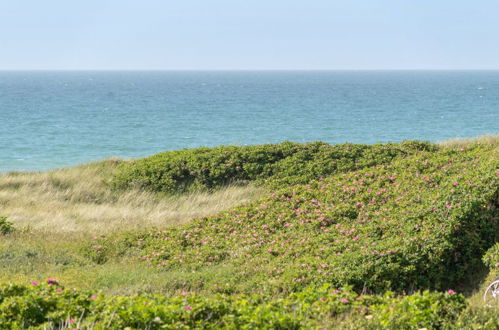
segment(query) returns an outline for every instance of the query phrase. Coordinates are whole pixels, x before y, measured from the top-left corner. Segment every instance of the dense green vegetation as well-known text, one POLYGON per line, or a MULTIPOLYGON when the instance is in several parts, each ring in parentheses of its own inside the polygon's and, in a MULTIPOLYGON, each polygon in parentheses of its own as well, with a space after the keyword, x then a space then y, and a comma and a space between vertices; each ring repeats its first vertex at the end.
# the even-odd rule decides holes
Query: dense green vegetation
POLYGON ((13 233, 14 228, 12 223, 8 221, 6 217, 0 216, 0 235, 6 235, 11 233, 12 231, 13 233))
POLYGON ((409 291, 422 288, 443 289, 459 286, 466 276, 477 271, 481 264, 480 256, 498 240, 497 203, 498 183, 495 171, 497 164, 494 152, 483 147, 477 146, 467 150, 423 151, 397 159, 388 164, 340 174, 306 184, 286 187, 259 201, 229 210, 218 215, 194 220, 190 224, 128 237, 121 243, 107 237, 98 239, 99 258, 106 254, 101 251, 121 246, 124 252, 132 248, 142 250, 142 258, 151 265, 173 271, 201 273, 187 277, 203 284, 188 283, 193 286, 213 286, 214 292, 292 292, 311 284, 331 283, 336 286, 353 285, 356 290, 379 292, 386 290, 409 291), (209 270, 215 271, 229 281, 219 288, 219 281, 213 279, 209 270))
MULTIPOLYGON (((50 279, 45 283, 6 284, 0 287, 0 320, 4 328, 35 326, 45 327, 146 328, 261 328, 420 329, 494 329, 498 327, 497 310, 471 304, 459 292, 480 281, 486 265, 494 272, 498 267, 499 215, 499 161, 497 143, 468 143, 464 146, 448 147, 415 141, 397 144, 375 145, 330 145, 323 143, 297 144, 288 142, 275 145, 205 148, 168 152, 119 165, 109 181, 115 197, 137 188, 159 193, 158 197, 196 191, 214 191, 228 184, 249 182, 266 188, 266 197, 209 216, 197 218, 180 225, 94 235, 78 251, 77 262, 104 268, 108 265, 139 263, 145 273, 161 275, 164 295, 112 296, 93 290, 75 290, 62 287, 57 280, 50 279)), ((5 227, 13 228, 4 218, 5 227)))
POLYGON ((123 164, 119 172, 112 181, 112 185, 117 189, 139 188, 168 193, 216 188, 234 182, 253 181, 270 184, 275 188, 288 184, 306 183, 311 180, 337 173, 388 163, 397 156, 402 156, 422 150, 435 150, 436 146, 423 142, 409 141, 399 144, 388 144, 366 145, 354 144, 332 145, 320 142, 305 144, 286 142, 279 144, 240 147, 232 146, 222 146, 214 148, 201 148, 166 152, 142 159, 123 164))
POLYGON ((66 289, 54 279, 49 279, 44 283, 34 282, 30 285, 5 285, 0 287, 0 323, 4 329, 33 326, 46 327, 94 327, 98 329, 120 329, 126 327, 155 329, 166 328, 170 329, 207 328, 245 328, 294 329, 306 327, 332 326, 333 317, 346 313, 359 318, 355 323, 362 324, 366 316, 370 326, 377 325, 404 328, 410 328, 416 326, 436 327, 451 326, 467 306, 464 297, 451 291, 444 293, 436 293, 424 292, 405 297, 397 297, 388 292, 382 296, 359 295, 349 289, 333 290, 328 285, 318 288, 313 287, 280 299, 255 296, 225 296, 205 297, 187 292, 169 298, 161 296, 112 297, 94 294, 89 291, 66 289))
POLYGON ((487 251, 483 258, 484 263, 488 266, 493 273, 498 275, 499 277, 499 242, 492 247, 487 251))

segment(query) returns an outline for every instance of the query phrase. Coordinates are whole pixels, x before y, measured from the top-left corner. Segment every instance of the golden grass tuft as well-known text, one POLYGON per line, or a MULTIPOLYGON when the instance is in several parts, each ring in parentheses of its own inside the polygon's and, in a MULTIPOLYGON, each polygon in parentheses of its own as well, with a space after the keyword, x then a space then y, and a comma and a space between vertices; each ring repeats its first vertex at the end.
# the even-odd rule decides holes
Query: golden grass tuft
POLYGON ((6 216, 18 228, 28 228, 32 231, 51 233, 107 233, 173 225, 185 223, 194 217, 200 217, 213 214, 241 203, 261 197, 265 189, 252 186, 229 186, 214 192, 201 192, 167 197, 144 191, 131 191, 120 193, 113 192, 106 183, 116 170, 118 165, 123 161, 111 159, 105 161, 46 172, 30 173, 11 173, 0 175, 0 215, 6 216))
POLYGON ((499 134, 487 134, 489 135, 484 135, 476 137, 466 138, 455 138, 444 141, 438 142, 437 144, 442 147, 459 148, 466 147, 472 144, 489 144, 495 147, 499 147, 499 134))

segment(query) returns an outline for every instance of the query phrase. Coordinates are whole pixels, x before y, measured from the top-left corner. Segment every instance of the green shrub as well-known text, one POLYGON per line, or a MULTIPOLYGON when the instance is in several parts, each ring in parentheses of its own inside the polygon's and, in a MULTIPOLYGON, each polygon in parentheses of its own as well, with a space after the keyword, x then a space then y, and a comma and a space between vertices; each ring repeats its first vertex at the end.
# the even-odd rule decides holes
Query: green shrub
POLYGON ((120 235, 118 240, 111 238, 104 234, 95 235, 91 240, 91 244, 84 245, 80 248, 80 252, 84 257, 97 264, 103 264, 111 260, 118 260, 126 255, 126 256, 135 255, 135 250, 139 250, 136 241, 136 232, 126 232, 120 235))
POLYGON ((451 324, 454 324, 466 306, 465 298, 450 291, 450 293, 426 292, 423 292, 401 297, 393 297, 391 293, 387 293, 382 303, 372 306, 368 315, 362 317, 358 317, 352 321, 346 321, 343 328, 358 329, 420 329, 424 328, 431 329, 441 329, 451 324))
POLYGON ((453 322, 447 322, 445 329, 477 330, 495 330, 499 329, 499 322, 498 311, 496 307, 488 307, 472 308, 470 307, 465 310, 459 315, 458 319, 453 322))
POLYGON ((5 217, 0 216, 0 235, 6 235, 14 231, 14 228, 12 223, 6 220, 8 219, 5 217))
POLYGON ((216 270, 229 270, 231 279, 221 292, 251 292, 275 291, 282 292, 300 291, 304 286, 331 283, 336 286, 353 285, 355 290, 368 290, 379 292, 386 290, 407 291, 426 288, 445 290, 451 287, 458 287, 466 276, 480 267, 483 252, 497 241, 499 231, 497 202, 498 184, 496 170, 498 161, 491 150, 478 146, 464 150, 427 151, 396 159, 392 163, 337 175, 303 185, 283 188, 267 198, 226 211, 216 216, 193 220, 190 224, 137 235, 135 246, 143 251, 142 258, 152 266, 186 274, 194 271, 199 274, 198 281, 218 292, 218 284, 211 274, 216 270))
POLYGON ((66 319, 70 319, 82 316, 90 313, 89 307, 91 302, 91 294, 72 290, 66 290, 54 279, 50 278, 44 283, 32 282, 31 286, 9 284, 0 286, 0 329, 18 329, 41 325, 49 321, 53 322, 57 325, 61 325, 66 319))
POLYGON ((495 273, 499 273, 499 243, 496 243, 495 245, 488 250, 485 254, 483 258, 483 262, 495 273))
POLYGON ((96 264, 102 264, 108 261, 110 257, 114 253, 115 247, 112 242, 109 241, 106 235, 100 234, 99 236, 95 236, 92 240, 92 244, 84 246, 81 251, 84 257, 86 257, 96 264))
POLYGON ((436 147, 428 143, 415 141, 410 141, 399 144, 373 145, 350 144, 334 145, 318 142, 303 144, 287 142, 276 144, 238 147, 234 146, 223 146, 212 148, 202 148, 165 152, 121 165, 111 183, 114 188, 119 189, 140 188, 160 192, 173 193, 196 190, 211 189, 234 182, 249 181, 271 184, 275 187, 287 184, 305 183, 311 180, 336 173, 358 169, 370 166, 389 163, 395 157, 428 150, 436 150, 436 147))
POLYGON ((314 180, 340 173, 344 173, 378 165, 388 164, 396 158, 414 154, 423 151, 437 151, 436 147, 426 142, 412 141, 406 141, 399 144, 385 144, 365 145, 357 144, 329 145, 321 142, 309 144, 307 148, 301 149, 288 157, 272 165, 271 176, 258 180, 274 189, 282 188, 288 185, 304 184, 314 180))
POLYGON ((320 328, 326 323, 335 323, 337 318, 343 315, 367 317, 372 321, 365 323, 370 327, 375 324, 383 326, 389 325, 403 329, 427 327, 438 328, 442 323, 454 321, 465 305, 463 296, 457 294, 425 292, 403 297, 395 297, 391 292, 382 296, 358 295, 348 288, 334 289, 327 285, 319 287, 309 287, 300 292, 278 298, 245 295, 229 296, 220 295, 205 297, 186 292, 170 297, 155 295, 146 295, 129 297, 119 296, 107 296, 90 292, 64 288, 54 279, 48 279, 46 284, 34 282, 30 285, 0 285, 0 329, 33 328, 82 328, 91 327, 97 329, 122 329, 126 327, 154 329, 217 329, 222 328, 285 329, 320 328))

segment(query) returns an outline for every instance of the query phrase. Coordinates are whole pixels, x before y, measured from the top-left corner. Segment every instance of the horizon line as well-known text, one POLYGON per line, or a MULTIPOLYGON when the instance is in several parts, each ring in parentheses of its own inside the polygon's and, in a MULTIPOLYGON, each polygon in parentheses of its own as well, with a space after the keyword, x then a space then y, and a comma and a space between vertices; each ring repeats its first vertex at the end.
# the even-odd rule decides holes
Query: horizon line
POLYGON ((221 68, 215 69, 167 69, 169 68, 147 69, 135 68, 129 69, 121 68, 115 69, 111 68, 107 69, 93 69, 91 68, 87 69, 77 68, 59 69, 55 68, 39 69, 10 69, 0 68, 0 72, 18 72, 41 71, 78 72, 97 72, 95 71, 110 72, 114 71, 117 72, 131 71, 140 72, 218 72, 260 72, 264 71, 273 72, 290 72, 295 71, 308 72, 313 71, 317 72, 322 71, 350 71, 348 72, 357 71, 499 71, 499 68, 482 69, 466 68, 435 69, 421 68, 409 68, 387 69, 379 68, 381 69, 367 69, 363 68, 357 69, 305 69, 301 68, 289 69, 231 69, 225 69, 221 68))

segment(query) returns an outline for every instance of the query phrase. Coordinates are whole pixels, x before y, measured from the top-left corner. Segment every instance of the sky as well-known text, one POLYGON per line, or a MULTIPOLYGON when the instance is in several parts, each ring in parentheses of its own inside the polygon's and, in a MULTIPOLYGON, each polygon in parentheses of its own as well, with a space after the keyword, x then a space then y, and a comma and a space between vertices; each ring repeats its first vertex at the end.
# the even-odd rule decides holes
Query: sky
POLYGON ((0 70, 324 70, 468 69, 499 69, 499 0, 491 0, 237 0, 0 0, 0 70))

